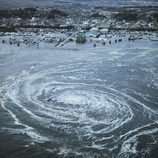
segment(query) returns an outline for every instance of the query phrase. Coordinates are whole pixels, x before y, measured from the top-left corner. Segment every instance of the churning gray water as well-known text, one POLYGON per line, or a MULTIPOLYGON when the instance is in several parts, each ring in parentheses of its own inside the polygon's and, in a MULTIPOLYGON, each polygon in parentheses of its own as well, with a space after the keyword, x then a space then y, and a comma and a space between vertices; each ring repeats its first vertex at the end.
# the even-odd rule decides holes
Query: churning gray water
POLYGON ((145 40, 131 42, 124 42, 120 44, 93 47, 89 44, 76 46, 80 50, 76 51, 69 49, 73 44, 68 45, 67 48, 55 48, 49 45, 41 45, 39 49, 35 48, 28 48, 25 46, 16 47, 5 44, 0 46, 0 156, 4 158, 34 158, 38 157, 47 158, 49 157, 54 158, 113 158, 156 158, 158 155, 158 76, 158 43, 145 40))

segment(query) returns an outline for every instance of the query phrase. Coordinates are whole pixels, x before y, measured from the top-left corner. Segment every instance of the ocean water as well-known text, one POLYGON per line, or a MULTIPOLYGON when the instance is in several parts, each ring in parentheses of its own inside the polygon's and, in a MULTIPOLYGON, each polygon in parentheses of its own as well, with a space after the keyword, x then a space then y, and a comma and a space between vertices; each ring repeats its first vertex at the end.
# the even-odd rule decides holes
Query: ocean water
POLYGON ((7 158, 34 158, 38 157, 47 158, 106 158, 155 158, 158 156, 157 152, 158 148, 158 47, 157 42, 145 40, 140 40, 132 42, 124 41, 120 43, 103 46, 99 43, 95 49, 92 43, 88 43, 84 45, 69 44, 63 48, 54 48, 54 46, 47 44, 40 44, 39 48, 22 46, 18 47, 5 44, 0 44, 0 157, 7 158), (77 46, 78 51, 70 49, 77 46))
POLYGON ((40 6, 46 6, 63 5, 70 4, 70 5, 74 4, 93 5, 91 6, 98 5, 128 5, 126 6, 131 5, 147 6, 152 5, 156 6, 158 5, 158 1, 156 0, 96 0, 79 0, 81 1, 75 0, 29 0, 25 1, 17 0, 9 0, 11 1, 0 0, 1 8, 6 8, 11 7, 15 8, 16 7, 23 7, 40 6))

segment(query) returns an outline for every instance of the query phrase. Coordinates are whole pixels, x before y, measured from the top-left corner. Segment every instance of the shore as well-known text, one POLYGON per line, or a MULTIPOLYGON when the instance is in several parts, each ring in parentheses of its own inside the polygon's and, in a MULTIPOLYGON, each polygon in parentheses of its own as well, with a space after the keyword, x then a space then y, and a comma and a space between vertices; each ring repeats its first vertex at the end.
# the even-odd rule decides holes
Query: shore
POLYGON ((111 37, 115 37, 115 42, 121 41, 122 37, 127 37, 130 41, 138 39, 147 38, 151 40, 158 40, 158 11, 157 13, 158 7, 156 6, 125 6, 119 7, 115 6, 111 7, 107 6, 92 6, 94 7, 86 6, 82 8, 76 5, 77 6, 73 8, 66 5, 62 7, 60 6, 48 7, 47 9, 43 8, 34 7, 26 8, 6 9, 0 10, 0 35, 3 36, 9 35, 10 36, 9 43, 22 43, 38 45, 42 41, 52 43, 56 45, 63 46, 67 43, 73 41, 77 41, 77 36, 81 36, 85 38, 85 40, 80 42, 82 43, 88 41, 98 41, 103 43, 109 42, 111 37), (24 37, 19 41, 18 36, 24 37))
POLYGON ((39 48, 31 45, 28 47, 22 43, 19 47, 15 44, 3 43, 0 42, 0 107, 1 120, 0 129, 1 148, 0 155, 3 157, 18 157, 16 158, 27 157, 55 157, 59 158, 66 157, 78 157, 82 158, 93 157, 91 158, 113 157, 122 158, 123 156, 130 157, 146 156, 156 158, 158 145, 156 141, 158 134, 157 94, 158 82, 157 78, 158 74, 157 70, 158 50, 157 42, 146 39, 131 41, 126 37, 120 42, 115 43, 111 38, 112 44, 107 43, 104 45, 97 43, 96 47, 93 47, 93 42, 88 41, 84 44, 76 44, 76 42, 68 42, 64 47, 57 47, 53 44, 42 42, 39 43, 39 48), (73 48, 77 48, 79 50, 74 52, 73 48))

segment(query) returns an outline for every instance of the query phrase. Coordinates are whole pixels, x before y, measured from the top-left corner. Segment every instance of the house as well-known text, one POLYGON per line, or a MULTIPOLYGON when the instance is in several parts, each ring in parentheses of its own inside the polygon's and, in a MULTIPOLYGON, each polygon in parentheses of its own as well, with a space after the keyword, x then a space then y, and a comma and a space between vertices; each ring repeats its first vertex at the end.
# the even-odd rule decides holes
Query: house
POLYGON ((98 31, 100 30, 96 27, 92 27, 89 31, 98 31))
POLYGON ((111 25, 111 23, 109 22, 105 22, 107 23, 101 23, 99 26, 99 28, 104 29, 110 29, 111 25))
POLYGON ((100 33, 99 31, 90 31, 86 33, 86 37, 92 37, 96 38, 99 37, 100 33))
POLYGON ((108 33, 109 29, 103 28, 105 29, 101 29, 100 32, 103 34, 108 33))

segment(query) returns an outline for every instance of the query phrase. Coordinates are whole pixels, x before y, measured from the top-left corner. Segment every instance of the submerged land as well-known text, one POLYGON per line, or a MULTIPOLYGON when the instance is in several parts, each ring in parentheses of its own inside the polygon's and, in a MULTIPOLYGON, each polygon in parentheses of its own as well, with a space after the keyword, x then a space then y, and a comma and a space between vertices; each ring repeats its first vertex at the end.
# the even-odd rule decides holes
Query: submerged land
POLYGON ((107 42, 111 44, 110 38, 114 37, 114 43, 123 41, 121 37, 126 36, 130 40, 134 40, 138 39, 147 38, 151 40, 157 40, 158 36, 157 34, 158 30, 158 6, 95 6, 65 5, 63 6, 55 6, 46 8, 36 7, 28 7, 9 9, 0 9, 0 35, 2 36, 9 35, 10 37, 9 42, 2 38, 1 38, 3 43, 7 42, 11 44, 17 43, 16 44, 20 45, 20 43, 31 44, 38 44, 42 41, 52 43, 56 46, 64 46, 66 43, 74 41, 78 43, 84 43, 87 41, 94 41, 94 47, 96 42, 102 42, 104 46, 107 42), (18 36, 23 35, 23 40, 19 40, 18 36))

